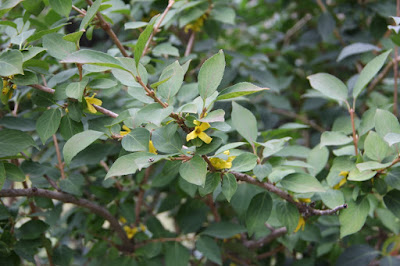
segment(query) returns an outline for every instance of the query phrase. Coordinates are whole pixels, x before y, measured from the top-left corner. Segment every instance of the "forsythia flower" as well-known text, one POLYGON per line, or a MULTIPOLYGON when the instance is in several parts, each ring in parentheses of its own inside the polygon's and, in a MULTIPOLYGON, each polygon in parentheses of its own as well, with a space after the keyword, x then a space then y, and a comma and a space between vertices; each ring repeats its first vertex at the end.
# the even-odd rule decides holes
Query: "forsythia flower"
POLYGON ((305 224, 305 221, 303 217, 303 216, 300 215, 297 227, 296 228, 294 231, 295 232, 299 231, 301 227, 302 231, 304 231, 305 224))
POLYGON ((123 228, 126 233, 128 238, 131 239, 137 234, 138 230, 138 228, 134 227, 135 228, 128 227, 130 226, 125 225, 123 228))
POLYGON ((310 203, 311 201, 311 199, 309 198, 298 198, 299 201, 305 203, 310 203))
MULTIPOLYGON (((227 160, 224 160, 220 158, 215 157, 210 159, 210 161, 214 168, 218 170, 224 169, 228 168, 228 169, 232 167, 232 161, 237 157, 235 156, 229 156, 227 160)), ((229 150, 224 152, 225 155, 230 155, 229 150)))
POLYGON ((17 86, 16 84, 12 84, 9 80, 13 78, 13 76, 8 76, 10 77, 4 77, 3 80, 3 85, 2 94, 4 95, 8 95, 8 99, 11 99, 13 95, 13 91, 11 89, 15 90, 16 88, 17 90, 17 86))
POLYGON ((96 93, 95 93, 90 97, 85 97, 85 98, 89 112, 91 113, 95 113, 98 111, 94 108, 93 104, 98 105, 96 106, 100 106, 102 105, 102 101, 100 99, 94 98, 96 95, 96 93))
POLYGON ((125 136, 131 132, 131 129, 129 128, 125 125, 123 125, 122 128, 124 130, 120 131, 120 135, 123 136, 125 136))
POLYGON ((194 32, 199 32, 204 24, 204 20, 207 19, 207 14, 202 15, 202 16, 192 23, 188 24, 184 27, 184 32, 187 33, 191 30, 194 32))
POLYGON ((141 231, 145 232, 147 229, 147 227, 145 225, 141 224, 139 226, 141 230, 141 231))
POLYGON ((333 188, 333 189, 337 189, 336 190, 340 188, 342 186, 347 182, 347 177, 349 173, 348 171, 341 171, 339 174, 339 176, 343 176, 343 177, 338 184, 336 184, 333 188))
POLYGON ((152 141, 150 139, 149 144, 149 152, 155 154, 157 154, 157 150, 154 146, 152 141))
POLYGON ((188 141, 194 139, 198 137, 199 138, 207 144, 209 144, 212 140, 211 136, 210 138, 206 133, 202 132, 206 130, 209 128, 210 128, 210 124, 205 122, 202 123, 198 121, 194 120, 193 122, 196 126, 194 130, 188 134, 186 138, 187 140, 188 141))

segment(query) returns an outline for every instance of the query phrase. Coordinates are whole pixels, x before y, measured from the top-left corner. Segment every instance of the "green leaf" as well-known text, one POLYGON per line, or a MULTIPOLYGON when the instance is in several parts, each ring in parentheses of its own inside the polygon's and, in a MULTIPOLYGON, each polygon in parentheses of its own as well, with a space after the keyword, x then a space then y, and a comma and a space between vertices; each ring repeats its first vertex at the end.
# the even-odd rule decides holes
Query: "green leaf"
POLYGON ((384 137, 389 133, 395 133, 400 134, 400 125, 395 115, 388 111, 380 109, 376 109, 375 120, 375 129, 378 134, 382 137, 384 137))
POLYGON ((383 197, 383 200, 387 208, 398 218, 400 218, 400 191, 398 190, 393 190, 389 192, 383 197))
POLYGON ((3 0, 0 6, 0 16, 2 16, 21 2, 24 0, 3 0))
POLYGON ((105 134, 102 132, 91 130, 87 130, 85 131, 77 134, 70 138, 65 144, 63 150, 63 154, 66 165, 70 164, 71 160, 81 151, 87 147, 92 143, 99 138, 105 134))
POLYGON ((344 145, 349 143, 353 141, 352 137, 350 137, 341 132, 331 131, 326 131, 322 133, 321 138, 320 145, 321 147, 328 146, 333 146, 344 145))
POLYGON ((61 180, 59 184, 60 187, 62 191, 78 196, 82 196, 83 184, 84 186, 85 181, 84 177, 82 175, 78 174, 75 174, 68 176, 68 178, 64 179, 61 180))
POLYGON ((247 82, 242 82, 237 84, 236 84, 225 89, 220 92, 218 98, 217 96, 217 101, 223 100, 230 99, 251 94, 262 91, 266 90, 270 90, 267 88, 261 88, 257 86, 247 82))
POLYGON ((363 171, 372 170, 383 169, 391 165, 392 164, 391 162, 383 164, 375 161, 369 161, 365 162, 356 164, 356 166, 361 172, 363 171))
POLYGON ((81 37, 85 31, 85 30, 82 29, 82 30, 75 32, 69 34, 64 36, 63 39, 70 42, 75 43, 79 42, 79 41, 81 37))
POLYGON ((210 153, 218 148, 222 143, 222 139, 217 137, 213 137, 211 142, 209 144, 203 143, 200 147, 196 148, 196 154, 199 155, 205 155, 209 153, 210 153))
POLYGON ((225 59, 224 54, 221 49, 217 54, 206 60, 201 67, 199 72, 198 79, 198 88, 200 96, 204 100, 212 95, 217 89, 223 77, 224 72, 225 68, 225 59))
POLYGON ((255 169, 253 168, 257 165, 257 161, 258 157, 255 155, 251 153, 245 152, 236 157, 232 162, 232 168, 229 170, 240 172, 245 172, 255 169))
POLYGON ((222 192, 229 203, 232 197, 235 193, 237 189, 237 182, 235 176, 232 174, 228 173, 223 176, 222 187, 222 192))
POLYGON ((40 116, 36 123, 36 130, 43 144, 47 141, 48 137, 49 138, 56 133, 59 127, 61 119, 61 111, 58 109, 48 109, 40 116))
POLYGON ((79 30, 86 29, 89 24, 93 19, 100 7, 102 2, 102 0, 97 0, 93 2, 93 3, 88 9, 85 16, 82 20, 80 25, 79 30))
POLYGON ((327 207, 332 209, 345 203, 343 193, 339 190, 337 190, 329 188, 324 192, 317 193, 320 195, 321 199, 323 202, 327 207))
POLYGON ((247 210, 245 219, 248 232, 249 236, 251 236, 259 229, 265 227, 265 223, 268 219, 271 213, 273 203, 271 197, 268 192, 264 192, 258 194, 253 197, 251 201, 247 210))
POLYGON ((326 73, 319 73, 307 77, 309 80, 312 87, 323 94, 323 95, 327 97, 339 101, 337 102, 345 101, 347 100, 348 92, 348 90, 345 84, 340 80, 334 76, 331 75, 326 73))
POLYGON ((152 138, 153 144, 156 149, 161 152, 168 153, 177 153, 181 151, 183 142, 182 143, 182 139, 177 131, 178 126, 173 123, 171 123, 166 126, 162 127, 161 127, 152 132, 152 138))
POLYGON ((257 122, 255 117, 250 111, 245 108, 234 102, 232 104, 232 115, 231 113, 233 127, 238 131, 240 135, 246 139, 252 146, 255 141, 256 141, 258 132, 257 127, 257 122))
POLYGON ((179 57, 179 49, 173 46, 169 43, 162 43, 153 48, 152 53, 154 56, 159 57, 163 56, 164 55, 169 55, 179 57))
POLYGON ((43 2, 44 1, 38 0, 40 1, 34 0, 24 0, 22 4, 24 8, 25 9, 30 13, 36 16, 38 16, 41 12, 45 6, 43 2))
POLYGON ((66 115, 61 118, 60 127, 60 133, 62 137, 66 140, 70 139, 73 135, 77 134, 83 131, 83 125, 81 122, 77 122, 73 120, 67 115, 66 115))
POLYGON ((336 262, 336 265, 345 266, 366 265, 370 265, 370 264, 374 259, 380 255, 380 251, 376 250, 373 248, 369 246, 365 245, 353 245, 355 246, 347 247, 344 251, 339 257, 336 262))
POLYGON ((315 177, 305 173, 294 173, 286 176, 281 180, 280 184, 286 189, 293 192, 300 193, 321 192, 325 192, 325 190, 320 183, 315 177))
POLYGON ((25 181, 26 178, 24 172, 17 166, 13 164, 8 163, 4 163, 4 167, 6 174, 6 176, 7 180, 17 182, 21 182, 25 181))
MULTIPOLYGON (((3 187, 5 182, 6 176, 6 172, 4 163, 1 160, 0 162, 0 191, 3 187)), ((1 217, 0 220, 2 219, 1 217)))
POLYGON ((324 146, 320 147, 320 145, 316 145, 310 152, 307 157, 307 163, 314 167, 309 169, 310 174, 315 175, 316 175, 322 171, 326 165, 328 161, 329 157, 329 150, 324 146))
POLYGON ((390 151, 389 145, 375 132, 374 131, 370 131, 365 140, 364 145, 364 151, 367 156, 371 159, 376 161, 380 161, 380 162, 387 156, 390 151))
POLYGON ((9 76, 17 74, 24 74, 22 66, 23 62, 23 57, 21 52, 17 50, 9 50, 0 54, 0 76, 9 76))
POLYGON ((213 223, 206 228, 201 234, 207 235, 220 239, 225 239, 233 237, 233 236, 241 233, 246 232, 246 228, 241 225, 228 222, 219 222, 217 223, 213 223))
POLYGON ((215 153, 215 155, 217 155, 222 153, 228 150, 236 148, 245 144, 247 143, 244 142, 234 142, 227 144, 220 147, 215 153))
POLYGON ((124 136, 121 143, 123 148, 127 151, 133 152, 136 151, 149 151, 150 132, 147 129, 143 128, 134 128, 128 135, 124 136))
POLYGON ((217 6, 211 9, 210 18, 225 23, 234 25, 235 23, 235 17, 236 15, 234 9, 226 6, 217 6))
POLYGON ((394 216, 392 212, 387 209, 382 208, 378 208, 374 211, 376 211, 377 216, 384 226, 391 230, 395 235, 399 234, 400 230, 400 225, 398 222, 398 218, 395 216, 394 216))
POLYGON ((140 35, 134 49, 134 58, 136 67, 138 67, 140 59, 141 59, 145 46, 149 39, 151 34, 152 34, 154 22, 149 24, 148 24, 145 29, 140 35))
POLYGON ((72 0, 49 0, 49 3, 52 9, 62 16, 69 17, 69 14, 72 8, 72 0))
POLYGON ((388 50, 388 51, 376 57, 372 60, 365 66, 361 72, 353 89, 353 95, 354 99, 356 99, 365 87, 375 76, 382 67, 391 51, 392 50, 388 50))
POLYGON ((254 167, 253 172, 255 176, 256 174, 257 179, 261 182, 269 175, 272 173, 272 168, 271 164, 267 163, 266 163, 262 165, 258 164, 254 167))
POLYGON ((26 239, 26 240, 39 238, 49 227, 49 225, 40 220, 30 220, 22 225, 22 226, 18 228, 16 234, 19 239, 26 239))
POLYGON ((354 43, 347 46, 342 49, 337 59, 338 62, 350 56, 357 54, 365 53, 371 51, 380 51, 380 48, 374 45, 367 43, 363 43, 357 42, 359 43, 354 43))
POLYGON ((114 176, 118 176, 132 174, 136 172, 137 170, 141 170, 142 168, 146 168, 152 164, 157 162, 167 157, 163 155, 156 155, 152 153, 146 152, 137 152, 133 153, 119 157, 114 163, 108 172, 105 178, 106 179, 114 176))
POLYGON ((158 126, 161 126, 161 122, 170 115, 173 111, 173 106, 168 106, 167 108, 163 108, 159 103, 153 103, 147 105, 138 111, 136 116, 137 122, 138 124, 143 123, 152 123, 158 126))
POLYGON ((389 133, 384 136, 384 140, 390 145, 388 146, 392 146, 392 145, 400 142, 400 134, 394 133, 389 133))
POLYGON ((197 119, 197 121, 204 122, 212 123, 213 122, 223 122, 225 121, 224 117, 225 115, 225 111, 221 109, 220 109, 210 112, 206 117, 199 119, 197 119))
POLYGON ((351 201, 347 202, 348 206, 346 209, 340 211, 339 217, 340 225, 340 239, 348 235, 353 234, 359 231, 363 226, 365 222, 370 208, 368 200, 365 198, 356 202, 351 201))
POLYGON ((276 215, 278 219, 282 224, 284 226, 286 226, 288 232, 292 232, 296 229, 299 219, 300 215, 298 210, 296 206, 291 203, 285 201, 281 201, 276 204, 276 211, 277 209, 276 215))
POLYGON ((204 187, 207 171, 207 164, 200 156, 196 155, 191 158, 193 159, 186 162, 182 163, 179 169, 179 172, 182 178, 189 182, 189 183, 204 187))
POLYGON ((201 197, 203 197, 213 192, 220 183, 220 178, 221 180, 220 173, 210 173, 208 174, 207 174, 205 183, 204 187, 199 187, 198 190, 201 197))
POLYGON ((72 63, 87 64, 106 67, 109 68, 114 68, 129 71, 123 67, 120 61, 115 58, 112 56, 102 52, 98 51, 85 49, 81 49, 68 55, 62 62, 63 63, 72 63))
MULTIPOLYGON (((44 36, 49 34, 58 32, 59 30, 67 25, 71 24, 69 23, 65 23, 58 25, 53 28, 43 30, 35 32, 35 33, 25 40, 28 43, 41 39, 44 36)), ((34 51, 39 49, 43 50, 41 51, 47 50, 40 47, 29 47, 28 50, 34 49, 34 51)), ((24 62, 34 57, 30 55, 27 57, 26 57, 24 53, 24 62)))
POLYGON ((38 80, 36 74, 30 71, 24 71, 24 72, 23 76, 22 74, 14 75, 12 81, 15 84, 21 86, 25 86, 38 83, 38 80))
POLYGON ((214 262, 219 265, 222 265, 221 252, 220 248, 212 238, 205 236, 200 236, 196 242, 196 249, 202 253, 206 258, 214 262))
POLYGON ((65 58, 72 53, 75 52, 77 48, 76 48, 75 44, 74 44, 63 39, 64 35, 57 33, 53 33, 44 36, 42 42, 44 47, 50 55, 57 59, 61 60, 65 58))
POLYGON ((269 157, 277 153, 283 149, 285 144, 292 138, 290 137, 285 137, 283 138, 270 140, 264 143, 260 143, 260 145, 264 146, 263 155, 264 158, 269 157))
POLYGON ((124 29, 126 30, 130 29, 134 29, 141 28, 149 24, 146 22, 138 21, 134 21, 136 22, 129 22, 124 24, 124 29))
POLYGON ((171 98, 175 96, 178 92, 181 87, 182 83, 183 83, 184 75, 185 74, 183 69, 180 65, 178 61, 175 61, 175 62, 168 66, 163 70, 159 79, 161 81, 167 79, 166 81, 158 85, 158 91, 159 95, 165 99, 166 101, 170 102, 171 98))
POLYGON ((31 136, 24 132, 18 130, 8 129, 4 129, 0 130, 0 157, 3 157, 16 155, 20 152, 32 146, 36 146, 35 142, 34 141, 31 136))
POLYGON ((165 265, 168 266, 186 266, 189 264, 190 252, 183 246, 179 243, 177 242, 173 242, 175 243, 169 243, 166 248, 165 251, 165 265))

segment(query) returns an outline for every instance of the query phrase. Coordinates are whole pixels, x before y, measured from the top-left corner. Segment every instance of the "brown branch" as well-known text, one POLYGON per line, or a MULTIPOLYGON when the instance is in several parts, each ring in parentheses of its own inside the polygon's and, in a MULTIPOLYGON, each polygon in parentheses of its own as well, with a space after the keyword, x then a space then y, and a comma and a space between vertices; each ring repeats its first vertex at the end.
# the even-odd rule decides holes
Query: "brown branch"
POLYGON ((105 208, 90 201, 85 199, 79 199, 72 195, 67 193, 59 192, 36 188, 29 188, 25 189, 4 189, 0 190, 0 197, 43 197, 51 199, 59 200, 65 203, 71 203, 81 207, 86 208, 90 210, 94 213, 100 216, 109 222, 111 227, 117 234, 122 241, 123 244, 117 247, 122 251, 128 253, 133 251, 133 246, 123 229, 116 218, 105 208))
POLYGON ((394 60, 391 60, 380 73, 370 84, 367 89, 367 93, 369 94, 375 87, 388 73, 392 67, 394 63, 394 60))
POLYGON ((163 102, 156 96, 154 91, 153 90, 148 88, 143 82, 140 76, 136 76, 136 78, 137 82, 141 85, 146 92, 147 96, 148 96, 154 100, 156 102, 160 104, 163 108, 167 108, 168 106, 169 105, 163 102))
POLYGON ((297 119, 310 126, 320 132, 322 132, 326 131, 326 130, 311 120, 310 120, 305 117, 294 112, 289 111, 284 109, 281 109, 273 107, 268 107, 269 110, 273 113, 274 113, 286 116, 292 118, 297 119))
POLYGON ((185 51, 184 56, 189 56, 193 48, 195 37, 195 33, 196 35, 195 31, 192 31, 192 32, 188 41, 188 43, 185 51))
POLYGON ((280 189, 271 183, 267 182, 261 182, 257 180, 246 174, 241 173, 232 171, 230 173, 234 175, 238 180, 246 182, 263 188, 270 192, 274 193, 283 199, 295 205, 303 216, 306 217, 317 215, 321 216, 324 215, 329 215, 333 214, 342 209, 347 208, 347 204, 341 205, 333 209, 323 210, 315 209, 303 203, 295 201, 292 196, 288 193, 280 189))
POLYGON ((55 93, 55 90, 45 86, 38 84, 32 84, 34 85, 29 85, 29 86, 37 89, 48 93, 53 94, 55 93))
MULTIPOLYGON (((107 22, 105 20, 99 11, 98 11, 96 15, 99 21, 99 25, 110 37, 114 43, 118 48, 123 56, 125 57, 129 57, 129 56, 122 44, 115 33, 112 29, 110 24, 107 22)), ((93 4, 92 0, 86 0, 86 1, 90 6, 93 4)))
POLYGON ((52 135, 55 148, 58 161, 58 167, 60 171, 61 175, 61 179, 65 179, 64 164, 62 161, 61 155, 59 147, 56 136, 55 134, 52 135))
POLYGON ((282 227, 280 228, 271 230, 271 233, 268 235, 258 240, 251 240, 244 243, 244 245, 248 248, 259 248, 269 243, 275 239, 287 233, 287 229, 286 227, 282 227))
POLYGON ((146 240, 142 242, 135 245, 135 249, 139 248, 146 245, 147 244, 151 243, 155 243, 160 242, 160 243, 169 242, 181 242, 186 240, 193 241, 194 239, 186 237, 178 237, 174 238, 170 237, 172 238, 162 238, 152 239, 146 240))
POLYGON ((51 186, 59 192, 61 192, 61 190, 58 186, 55 181, 50 178, 46 175, 46 174, 42 176, 48 181, 51 186))
POLYGON ((169 2, 166 8, 162 14, 158 22, 154 28, 143 50, 142 57, 148 53, 149 47, 150 44, 153 38, 159 31, 159 29, 166 15, 172 7, 175 2, 175 0, 169 0, 169 2))
POLYGON ((213 203, 213 199, 212 194, 208 194, 207 196, 207 200, 206 202, 207 204, 210 208, 213 214, 215 222, 220 222, 221 220, 220 216, 214 202, 213 203))
POLYGON ((352 129, 352 134, 354 146, 355 152, 356 157, 358 154, 358 137, 356 133, 354 115, 355 112, 353 108, 349 108, 349 110, 348 110, 350 114, 352 129))
POLYGON ((115 118, 119 116, 119 115, 105 108, 98 106, 94 104, 93 103, 93 107, 98 111, 101 113, 102 113, 110 117, 115 118))
POLYGON ((259 255, 256 257, 258 260, 267 258, 268 257, 272 256, 279 252, 284 250, 285 248, 285 246, 283 245, 281 245, 276 248, 272 250, 259 255))
POLYGON ((146 184, 148 179, 150 175, 151 170, 151 166, 147 168, 146 168, 144 177, 140 184, 139 185, 139 192, 138 197, 137 204, 135 204, 135 221, 134 226, 138 226, 138 225, 140 222, 140 211, 143 204, 143 200, 145 191, 142 186, 146 184))

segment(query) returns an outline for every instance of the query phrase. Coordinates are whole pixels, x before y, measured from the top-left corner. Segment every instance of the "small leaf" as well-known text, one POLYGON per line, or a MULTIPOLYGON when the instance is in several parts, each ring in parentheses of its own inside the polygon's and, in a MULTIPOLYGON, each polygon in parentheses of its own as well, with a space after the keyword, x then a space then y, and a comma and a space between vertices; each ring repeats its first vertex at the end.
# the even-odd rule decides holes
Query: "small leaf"
POLYGON ((7 180, 17 182, 21 182, 25 181, 26 178, 24 172, 17 166, 13 164, 8 163, 4 163, 4 168, 6 175, 7 180))
POLYGON ((131 29, 135 29, 144 27, 145 26, 149 24, 146 22, 138 21, 134 21, 136 22, 129 22, 124 24, 125 31, 126 30, 131 29))
POLYGON ((321 138, 320 145, 321 147, 326 146, 333 146, 344 145, 349 143, 353 141, 354 140, 350 137, 341 132, 331 131, 333 132, 327 131, 326 131, 322 133, 321 138))
POLYGON ((257 161, 258 157, 255 155, 251 153, 246 152, 241 154, 234 159, 232 163, 232 168, 229 170, 240 172, 245 172, 255 169, 253 168, 257 165, 257 161))
POLYGON ((43 144, 45 144, 46 140, 56 133, 59 127, 61 119, 61 111, 58 109, 51 109, 47 110, 41 115, 37 121, 36 126, 36 130, 43 144))
POLYGON ((390 151, 389 145, 375 132, 374 131, 370 131, 367 136, 364 143, 364 149, 365 153, 370 159, 381 162, 388 154, 390 151))
POLYGON ((257 127, 257 122, 255 117, 250 111, 245 108, 234 102, 232 104, 232 115, 231 113, 232 120, 232 124, 234 127, 239 133, 242 136, 251 144, 256 141, 258 132, 257 127))
POLYGON ((325 192, 325 190, 320 183, 315 177, 305 173, 294 173, 286 176, 281 180, 280 184, 286 189, 293 192, 300 193, 321 192, 325 192))
MULTIPOLYGON (((6 177, 6 173, 4 164, 1 160, 0 162, 0 190, 2 189, 5 182, 6 177)), ((2 219, 1 217, 0 219, 2 219)))
POLYGON ((165 253, 165 261, 164 261, 166 266, 186 266, 189 264, 190 254, 189 250, 182 245, 178 242, 173 242, 175 243, 170 243, 166 246, 165 253))
POLYGON ((327 192, 323 192, 317 193, 320 195, 321 199, 323 202, 327 207, 332 209, 336 207, 345 203, 343 194, 340 190, 336 190, 330 188, 325 191, 327 192))
POLYGON ((220 239, 225 239, 233 237, 234 235, 246 232, 246 228, 241 225, 223 221, 223 222, 214 223, 208 226, 201 234, 207 235, 220 239))
POLYGON ((200 236, 198 240, 196 242, 196 248, 208 259, 214 262, 219 265, 222 265, 221 252, 220 248, 212 238, 205 236, 200 236))
POLYGON ((206 60, 201 67, 199 72, 198 79, 198 88, 200 96, 204 100, 212 95, 217 89, 222 79, 224 73, 225 67, 225 59, 224 54, 221 49, 217 54, 206 60))
POLYGON ((296 229, 299 219, 300 215, 298 210, 294 204, 285 201, 281 202, 283 201, 277 203, 275 208, 277 209, 276 215, 278 219, 282 224, 282 225, 286 226, 288 232, 292 232, 296 229))
POLYGON ((228 173, 223 176, 222 187, 222 192, 229 203, 230 201, 230 200, 235 193, 237 189, 237 182, 235 176, 232 174, 228 173))
POLYGON ((217 101, 223 100, 230 99, 251 94, 261 91, 270 90, 267 88, 261 88, 257 86, 247 82, 241 82, 225 89, 220 92, 218 98, 217 96, 217 101))
POLYGON ((121 143, 123 148, 127 151, 133 152, 136 151, 149 151, 150 132, 147 129, 143 128, 135 128, 127 135, 123 138, 121 143))
POLYGON ((76 45, 63 39, 64 35, 57 33, 51 33, 53 34, 48 34, 44 36, 42 40, 43 46, 47 51, 50 55, 57 59, 61 60, 65 58, 72 53, 76 51, 76 45))
POLYGON ((59 184, 60 187, 62 191, 78 196, 82 196, 83 184, 84 186, 85 181, 83 176, 79 174, 69 175, 67 179, 62 179, 59 184))
POLYGON ((188 182, 203 187, 205 183, 207 171, 207 164, 200 156, 196 155, 193 158, 187 162, 182 163, 180 167, 179 172, 182 178, 186 180, 188 182))
POLYGON ((16 155, 20 152, 32 146, 36 146, 35 142, 34 141, 31 136, 26 133, 19 130, 7 129, 4 129, 0 130, 0 157, 3 157, 16 155))
POLYGON ((361 92, 365 87, 375 76, 382 67, 391 51, 391 50, 388 51, 376 57, 372 60, 365 66, 361 72, 353 89, 353 97, 356 99, 361 92))
POLYGON ((345 84, 340 80, 332 75, 325 73, 319 73, 307 77, 309 80, 312 87, 323 94, 323 95, 327 97, 339 101, 337 102, 345 101, 347 100, 348 90, 345 84))
POLYGON ((97 0, 93 2, 93 3, 88 9, 85 16, 82 20, 80 25, 79 30, 86 29, 89 24, 93 19, 100 7, 102 2, 101 0, 97 0))
POLYGON ((374 259, 380 255, 380 251, 376 250, 373 248, 369 246, 365 245, 355 245, 353 246, 347 247, 337 260, 336 265, 345 266, 366 265, 370 265, 370 263, 375 260, 374 259))
POLYGON ((224 117, 225 115, 225 111, 221 109, 219 109, 211 112, 205 117, 201 119, 198 119, 198 121, 202 122, 206 122, 210 123, 215 122, 223 122, 225 121, 224 117))
POLYGON ((254 167, 253 172, 256 176, 259 181, 262 182, 268 175, 272 173, 272 168, 271 164, 267 163, 266 163, 262 165, 258 164, 254 167))
POLYGON ((52 9, 56 12, 62 16, 69 17, 69 14, 72 8, 72 0, 49 0, 49 3, 52 9))
POLYGON ((271 213, 272 207, 273 202, 271 197, 268 192, 264 192, 258 194, 253 197, 250 203, 246 213, 246 219, 245 217, 246 225, 248 232, 249 236, 251 236, 255 233, 257 229, 264 228, 265 224, 269 217, 271 213))
POLYGON ((134 49, 134 58, 136 66, 137 67, 138 67, 140 59, 141 59, 145 46, 149 39, 153 31, 153 29, 154 21, 152 24, 148 24, 145 29, 140 35, 134 49))
POLYGON ((103 66, 109 68, 114 68, 129 71, 123 67, 120 61, 115 58, 112 56, 102 52, 98 51, 85 49, 82 49, 68 55, 67 56, 62 62, 63 63, 69 63, 90 64, 99 66, 103 66))
POLYGON ((400 142, 400 134, 396 133, 389 133, 384 136, 384 140, 390 145, 388 146, 392 146, 392 145, 400 142))
POLYGON ((307 157, 307 163, 314 167, 310 169, 309 168, 310 174, 315 175, 316 175, 323 170, 327 163, 329 158, 329 150, 324 146, 320 147, 319 145, 316 145, 310 152, 307 157))
POLYGON ((40 237, 49 227, 49 225, 40 220, 30 220, 22 225, 22 226, 18 228, 16 233, 18 238, 23 239, 28 239, 26 240, 32 239, 36 239, 40 237))
POLYGON ((64 158, 66 164, 69 164, 74 157, 81 151, 87 147, 92 143, 99 138, 105 134, 102 132, 91 130, 87 130, 85 131, 77 134, 72 137, 68 140, 64 146, 63 150, 63 154, 64 158))
POLYGON ((338 62, 350 56, 357 54, 359 54, 371 51, 378 51, 382 50, 378 47, 374 45, 367 43, 354 43, 352 44, 347 46, 342 49, 337 59, 338 62))
POLYGON ((70 42, 75 43, 79 42, 79 41, 81 37, 85 31, 83 28, 82 30, 75 32, 69 34, 64 36, 63 39, 70 42))
POLYGON ((400 125, 398 120, 397 117, 390 112, 385 110, 379 109, 376 110, 375 119, 375 129, 378 134, 382 137, 384 137, 389 133, 395 133, 400 134, 400 125))

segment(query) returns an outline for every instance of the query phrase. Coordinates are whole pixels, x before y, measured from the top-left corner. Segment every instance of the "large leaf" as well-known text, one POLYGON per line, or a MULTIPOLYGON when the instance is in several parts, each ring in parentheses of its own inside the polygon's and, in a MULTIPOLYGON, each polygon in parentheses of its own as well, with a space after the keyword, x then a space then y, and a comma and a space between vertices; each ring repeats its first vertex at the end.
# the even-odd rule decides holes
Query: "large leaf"
POLYGON ((47 51, 49 54, 57 59, 61 60, 63 59, 72 53, 76 51, 76 45, 63 39, 64 35, 57 33, 53 33, 44 36, 42 41, 43 45, 43 47, 47 49, 47 51))
POLYGON ((87 130, 85 131, 77 134, 72 137, 68 140, 64 146, 63 151, 64 159, 66 164, 69 164, 74 157, 81 151, 87 147, 92 143, 99 138, 105 134, 102 132, 91 130, 87 130))
POLYGON ((351 201, 346 203, 349 205, 346 209, 340 211, 339 217, 340 225, 341 225, 340 230, 340 237, 342 238, 348 235, 353 234, 357 232, 361 229, 365 222, 370 208, 368 200, 365 198, 355 202, 351 201))
POLYGON ((212 238, 205 236, 200 236, 200 237, 196 242, 196 248, 208 259, 214 262, 219 265, 222 265, 221 252, 220 248, 217 244, 212 238))
POLYGON ((0 76, 9 76, 17 74, 24 74, 22 66, 23 62, 23 56, 21 52, 17 50, 9 50, 0 54, 0 76))
POLYGON ((31 136, 24 132, 18 130, 8 129, 4 129, 0 130, 0 157, 11 156, 16 155, 20 152, 32 146, 36 146, 35 142, 34 141, 31 136))
POLYGON ((166 153, 177 153, 181 151, 183 142, 182 143, 182 139, 177 131, 178 126, 173 123, 171 123, 166 126, 162 127, 161 127, 152 132, 152 138, 153 144, 158 151, 166 153))
POLYGON ((282 224, 282 225, 286 226, 288 232, 292 232, 296 229, 299 219, 300 215, 298 210, 294 204, 285 201, 281 201, 276 204, 276 215, 278 219, 282 224))
POLYGON ((245 108, 234 102, 232 104, 232 113, 231 115, 232 119, 232 123, 234 127, 239 133, 242 136, 251 144, 256 141, 258 132, 257 127, 257 122, 255 117, 250 111, 245 108))
POLYGON ((61 111, 58 109, 49 109, 44 112, 39 118, 36 123, 36 130, 43 144, 47 141, 46 140, 56 133, 60 124, 61 118, 61 111))
POLYGON ((90 64, 99 66, 103 66, 109 68, 114 68, 129 71, 123 67, 121 62, 112 56, 102 52, 98 51, 85 49, 82 49, 68 55, 62 62, 65 63, 69 63, 90 64))
POLYGON ((309 80, 312 87, 323 94, 325 96, 332 99, 339 101, 339 102, 346 101, 348 93, 348 90, 345 84, 340 80, 334 76, 326 73, 319 73, 307 77, 309 80))
POLYGON ((327 207, 332 209, 336 207, 345 203, 343 194, 340 190, 336 190, 330 188, 325 191, 327 192, 320 192, 319 194, 323 202, 327 207))
POLYGON ((400 125, 396 116, 391 113, 391 112, 381 109, 377 109, 375 115, 375 129, 378 134, 382 137, 384 137, 389 133, 395 133, 400 134, 400 125))
POLYGON ((370 131, 367 136, 364 143, 364 149, 365 153, 370 159, 381 162, 388 154, 390 150, 389 146, 376 132, 372 131, 370 131))
POLYGON ((240 172, 245 172, 255 169, 253 168, 257 165, 257 161, 258 157, 255 155, 251 153, 246 152, 241 154, 234 159, 232 163, 232 168, 229 170, 240 172))
POLYGON ((232 174, 228 173, 223 176, 222 185, 222 192, 225 197, 229 203, 236 190, 237 190, 237 182, 235 176, 232 174))
POLYGON ((286 189, 293 192, 299 193, 320 192, 325 192, 325 190, 320 183, 315 177, 305 173, 294 173, 286 176, 281 180, 280 184, 286 189))
POLYGON ((21 182, 25 181, 26 177, 23 171, 17 166, 13 164, 8 163, 4 163, 4 166, 7 180, 17 182, 21 182))
POLYGON ((72 0, 49 0, 49 3, 52 9, 62 16, 64 16, 68 18, 72 7, 72 0))
POLYGON ((386 206, 397 218, 400 218, 400 191, 398 190, 393 190, 391 191, 385 195, 383 199, 386 206))
POLYGON ((185 74, 183 69, 180 65, 178 61, 175 61, 174 63, 166 67, 163 71, 161 75, 159 80, 161 81, 168 78, 168 80, 158 86, 158 91, 160 95, 161 96, 169 102, 171 98, 175 96, 178 92, 181 87, 182 83, 183 83, 184 75, 185 74))
POLYGON ((222 79, 224 73, 225 67, 225 59, 224 54, 221 49, 219 52, 204 62, 200 69, 198 77, 198 88, 200 96, 204 100, 213 94, 217 89, 222 79))
POLYGON ((369 265, 376 257, 380 255, 379 251, 373 248, 366 245, 355 245, 345 249, 344 251, 339 257, 336 263, 337 266, 346 266, 365 265, 369 265))
POLYGON ((365 66, 361 72, 353 89, 353 97, 357 99, 358 96, 365 87, 375 76, 382 67, 391 51, 391 50, 388 51, 378 56, 372 60, 365 66))
POLYGON ((174 242, 172 243, 168 243, 168 244, 165 250, 165 265, 168 266, 187 266, 189 262, 190 254, 189 250, 188 250, 178 242, 174 242))
POLYGON ((352 55, 359 54, 371 51, 378 51, 381 49, 380 48, 374 45, 367 43, 361 43, 357 42, 359 43, 354 43, 343 48, 340 53, 337 59, 337 61, 340 61, 347 57, 351 56, 352 55))
POLYGON ((216 238, 223 239, 230 238, 237 234, 241 233, 246 232, 246 228, 241 225, 228 222, 217 222, 219 223, 214 223, 208 226, 202 233, 203 234, 211 236, 216 238))
POLYGON ((268 192, 260 193, 253 197, 247 210, 245 219, 246 223, 246 228, 247 226, 249 236, 251 236, 259 229, 264 229, 265 223, 268 219, 271 213, 272 207, 273 202, 271 197, 268 192))
POLYGON ((326 147, 317 145, 310 152, 307 157, 307 163, 314 167, 310 169, 309 170, 312 175, 316 175, 323 170, 327 163, 329 158, 329 151, 326 147))
POLYGON ((127 135, 123 138, 121 143, 123 148, 127 151, 133 152, 136 151, 148 151, 149 149, 150 133, 147 129, 143 128, 135 128, 127 135))
POLYGON ((261 88, 257 86, 247 82, 242 82, 237 84, 236 84, 221 91, 218 97, 217 96, 217 101, 222 100, 230 99, 255 93, 261 91, 268 90, 268 88, 261 88))
POLYGON ((196 155, 189 161, 183 163, 180 167, 179 172, 182 178, 186 180, 187 182, 200 186, 204 186, 206 178, 207 170, 207 164, 200 156, 196 155))

